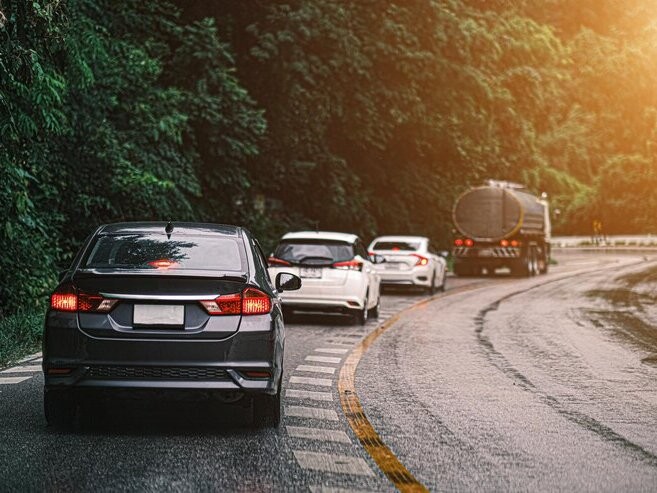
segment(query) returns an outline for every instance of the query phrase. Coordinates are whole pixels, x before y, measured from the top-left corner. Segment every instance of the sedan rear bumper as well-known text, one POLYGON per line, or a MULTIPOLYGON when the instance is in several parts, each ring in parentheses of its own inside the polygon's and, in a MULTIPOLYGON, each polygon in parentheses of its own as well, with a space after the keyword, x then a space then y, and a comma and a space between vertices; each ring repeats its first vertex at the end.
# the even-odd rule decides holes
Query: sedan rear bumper
POLYGON ((284 335, 282 325, 276 325, 269 315, 246 317, 238 332, 223 340, 208 340, 116 339, 92 337, 75 328, 62 323, 62 314, 58 314, 57 319, 49 318, 46 327, 44 340, 43 365, 46 388, 51 390, 60 389, 192 389, 267 393, 272 394, 276 393, 282 372, 284 335), (249 378, 245 371, 269 372, 267 378, 249 378))
POLYGON ((421 267, 416 267, 412 269, 404 271, 386 270, 383 268, 377 269, 382 284, 393 285, 408 285, 425 287, 429 287, 431 284, 433 274, 430 268, 423 266, 421 267))

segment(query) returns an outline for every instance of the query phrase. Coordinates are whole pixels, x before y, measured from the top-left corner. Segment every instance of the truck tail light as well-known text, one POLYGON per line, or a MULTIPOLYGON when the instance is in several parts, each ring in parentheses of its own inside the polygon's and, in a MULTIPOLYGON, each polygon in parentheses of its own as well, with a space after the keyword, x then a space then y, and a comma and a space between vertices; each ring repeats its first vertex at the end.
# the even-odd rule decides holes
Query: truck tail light
POLYGON ((270 267, 275 266, 291 266, 291 263, 287 261, 286 261, 272 256, 268 258, 268 264, 270 267))
POLYGON ((467 247, 472 247, 474 246, 474 242, 473 240, 468 238, 464 240, 464 245, 467 247))
POLYGON ((509 241, 505 239, 504 239, 500 241, 500 246, 504 247, 508 247, 509 245, 509 241))
POLYGON ((210 315, 253 315, 270 313, 271 307, 271 299, 266 293, 254 288, 246 288, 243 292, 237 293, 222 295, 213 300, 206 300, 200 301, 201 304, 210 315))
POLYGON ((428 264, 429 263, 429 259, 421 255, 417 254, 410 254, 413 256, 417 258, 417 260, 415 266, 424 266, 428 264))
POLYGON ((343 270, 347 270, 362 271, 363 267, 363 262, 356 260, 352 260, 348 261, 338 262, 332 264, 332 268, 343 270))
POLYGON ((516 240, 511 240, 510 245, 513 247, 518 247, 522 245, 522 243, 520 241, 516 240))
POLYGON ((464 245, 464 240, 460 238, 458 238, 454 240, 454 245, 458 247, 460 247, 464 245))

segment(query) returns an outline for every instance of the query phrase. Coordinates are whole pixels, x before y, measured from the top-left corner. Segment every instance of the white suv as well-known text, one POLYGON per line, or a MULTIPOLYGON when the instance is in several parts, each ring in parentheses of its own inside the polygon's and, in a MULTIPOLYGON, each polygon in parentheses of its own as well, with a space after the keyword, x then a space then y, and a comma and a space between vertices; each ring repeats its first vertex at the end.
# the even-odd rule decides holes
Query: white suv
POLYGON ((281 239, 273 254, 268 259, 270 276, 274 279, 279 272, 289 272, 302 277, 302 287, 298 291, 281 293, 282 302, 286 311, 329 312, 354 315, 361 324, 365 323, 369 315, 378 316, 380 297, 380 278, 374 267, 374 261, 384 261, 379 257, 370 257, 358 236, 345 233, 304 231, 285 234, 281 239))
POLYGON ((405 285, 423 287, 433 294, 437 290, 444 290, 445 286, 447 269, 444 257, 434 252, 430 245, 429 239, 425 237, 413 236, 383 236, 375 239, 369 246, 370 255, 376 254, 385 257, 385 262, 375 267, 380 274, 382 283, 388 285, 405 285))

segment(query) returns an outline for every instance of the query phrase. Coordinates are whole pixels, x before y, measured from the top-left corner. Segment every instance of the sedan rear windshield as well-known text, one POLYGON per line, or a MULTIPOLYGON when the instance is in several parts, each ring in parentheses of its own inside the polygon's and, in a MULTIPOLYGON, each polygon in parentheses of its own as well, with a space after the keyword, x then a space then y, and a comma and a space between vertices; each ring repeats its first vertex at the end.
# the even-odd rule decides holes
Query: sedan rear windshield
POLYGON ((240 239, 215 236, 184 236, 168 239, 166 235, 146 234, 100 235, 95 241, 88 256, 83 264, 83 268, 90 269, 135 270, 178 270, 245 272, 246 268, 244 247, 240 239))
POLYGON ((353 245, 348 243, 335 241, 318 240, 288 240, 280 243, 276 249, 274 256, 280 259, 296 264, 326 264, 350 260, 355 256, 353 245))
POLYGON ((379 241, 374 244, 373 247, 374 250, 389 250, 412 251, 417 251, 420 247, 420 242, 402 241, 379 241))

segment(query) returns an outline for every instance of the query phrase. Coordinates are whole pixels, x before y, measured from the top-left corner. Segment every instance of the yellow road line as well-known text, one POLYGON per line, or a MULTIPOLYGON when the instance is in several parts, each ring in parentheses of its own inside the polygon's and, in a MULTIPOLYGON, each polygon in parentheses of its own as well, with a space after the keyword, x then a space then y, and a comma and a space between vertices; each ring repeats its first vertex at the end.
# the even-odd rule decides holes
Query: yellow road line
POLYGON ((490 282, 479 282, 451 290, 447 293, 442 293, 414 304, 389 319, 373 331, 354 348, 345 361, 339 374, 338 387, 342 409, 352 429, 366 451, 374 460, 381 470, 400 492, 428 492, 427 488, 415 478, 384 443, 367 418, 365 414, 355 389, 355 376, 356 370, 362 356, 377 338, 394 325, 400 318, 402 314, 424 305, 436 299, 477 289, 490 284, 490 282))

